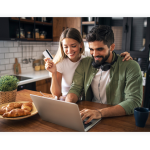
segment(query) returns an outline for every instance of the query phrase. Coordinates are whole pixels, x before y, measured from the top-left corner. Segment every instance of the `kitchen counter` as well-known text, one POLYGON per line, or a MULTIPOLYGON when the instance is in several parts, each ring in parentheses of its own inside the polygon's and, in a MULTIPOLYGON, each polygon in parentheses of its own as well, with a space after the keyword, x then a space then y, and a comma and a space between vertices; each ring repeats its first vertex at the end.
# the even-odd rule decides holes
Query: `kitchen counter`
POLYGON ((24 73, 18 74, 18 76, 22 76, 31 78, 33 79, 29 79, 21 81, 20 81, 18 85, 23 85, 29 83, 34 82, 45 79, 50 78, 51 78, 48 71, 46 70, 43 70, 39 71, 35 71, 24 73))

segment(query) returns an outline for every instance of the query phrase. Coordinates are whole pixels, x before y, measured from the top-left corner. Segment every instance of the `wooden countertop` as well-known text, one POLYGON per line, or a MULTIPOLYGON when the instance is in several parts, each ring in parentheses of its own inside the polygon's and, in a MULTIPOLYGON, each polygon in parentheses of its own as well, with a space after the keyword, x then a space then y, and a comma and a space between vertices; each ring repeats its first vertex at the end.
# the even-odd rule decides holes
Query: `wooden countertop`
MULTIPOLYGON (((39 114, 37 114, 31 117, 19 120, 8 120, 0 119, 0 131, 3 132, 75 132, 77 131, 64 127, 45 121, 44 121, 40 118, 39 114)), ((145 127, 143 128, 137 127, 135 124, 134 114, 129 116, 116 117, 108 118, 104 118, 91 129, 87 132, 149 132, 150 130, 150 116, 148 119, 145 127)), ((32 101, 30 97, 30 93, 31 94, 42 96, 40 92, 33 91, 27 90, 21 90, 23 91, 18 91, 17 94, 16 101, 32 101)), ((106 105, 92 102, 87 101, 83 101, 77 103, 79 107, 80 111, 81 110, 85 108, 91 109, 95 109, 107 107, 110 107, 110 105, 106 105)), ((52 95, 51 94, 47 94, 43 93, 46 95, 52 97, 52 95)))

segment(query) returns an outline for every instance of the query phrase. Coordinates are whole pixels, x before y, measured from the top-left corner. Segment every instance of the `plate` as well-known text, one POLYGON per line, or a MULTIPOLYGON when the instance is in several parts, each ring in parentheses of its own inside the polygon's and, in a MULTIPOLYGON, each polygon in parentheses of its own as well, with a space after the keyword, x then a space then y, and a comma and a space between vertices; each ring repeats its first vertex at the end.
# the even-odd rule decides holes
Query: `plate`
MULTIPOLYGON (((0 115, 0 119, 13 120, 18 120, 30 117, 38 113, 38 112, 33 102, 32 101, 33 110, 32 108, 31 115, 24 116, 20 117, 10 118, 5 118, 1 116, 3 115, 0 115)), ((17 102, 10 102, 13 103, 26 103, 29 101, 19 101, 17 102)), ((11 103, 6 103, 1 105, 0 104, 0 108, 9 104, 11 103)))

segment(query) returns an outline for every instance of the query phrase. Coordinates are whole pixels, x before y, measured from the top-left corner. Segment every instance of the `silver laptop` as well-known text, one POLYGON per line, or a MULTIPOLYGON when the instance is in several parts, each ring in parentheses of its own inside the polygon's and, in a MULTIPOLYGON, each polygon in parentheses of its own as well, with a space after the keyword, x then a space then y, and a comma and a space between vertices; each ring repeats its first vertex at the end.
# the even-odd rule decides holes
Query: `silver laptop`
MULTIPOLYGON (((86 124, 84 124, 81 118, 81 117, 78 106, 77 104, 53 99, 41 96, 34 95, 30 94, 31 97, 34 103, 39 114, 43 120, 48 121, 52 123, 56 124, 69 128, 79 131, 87 131, 91 128, 98 122, 102 119, 93 119, 90 123, 86 124)), ((85 121, 88 119, 84 120, 85 121)))

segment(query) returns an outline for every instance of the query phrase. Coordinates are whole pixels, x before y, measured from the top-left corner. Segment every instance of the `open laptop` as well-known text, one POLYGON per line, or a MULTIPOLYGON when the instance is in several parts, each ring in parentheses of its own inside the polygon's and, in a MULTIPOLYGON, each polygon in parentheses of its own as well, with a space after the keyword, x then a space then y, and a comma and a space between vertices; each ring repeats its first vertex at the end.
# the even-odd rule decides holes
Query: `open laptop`
POLYGON ((43 120, 48 121, 52 123, 56 124, 69 128, 79 131, 87 131, 91 128, 98 122, 102 119, 93 119, 90 123, 86 124, 82 123, 85 122, 87 119, 84 121, 82 121, 78 106, 77 104, 53 99, 41 96, 37 96, 37 95, 30 94, 31 98, 32 98, 33 102, 34 103, 39 114, 43 120))

